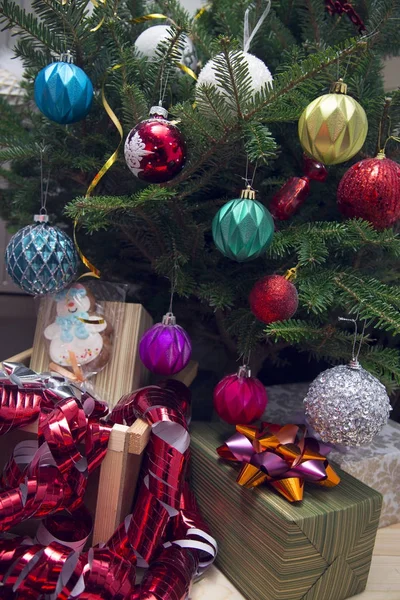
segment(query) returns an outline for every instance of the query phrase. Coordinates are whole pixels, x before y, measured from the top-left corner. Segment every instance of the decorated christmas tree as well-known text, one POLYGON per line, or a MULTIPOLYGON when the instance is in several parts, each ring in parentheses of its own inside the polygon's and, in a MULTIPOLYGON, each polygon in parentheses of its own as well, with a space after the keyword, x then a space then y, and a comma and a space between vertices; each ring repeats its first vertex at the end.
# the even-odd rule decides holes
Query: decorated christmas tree
POLYGON ((39 212, 41 192, 52 224, 75 230, 82 253, 100 270, 104 279, 132 283, 131 293, 159 319, 168 309, 171 285, 175 294, 174 313, 195 340, 223 346, 234 362, 241 354, 257 373, 263 363, 280 365, 284 350, 292 345, 331 364, 349 361, 354 335, 337 317, 350 315, 367 323, 359 361, 392 391, 400 384, 400 355, 394 340, 400 329, 400 300, 399 273, 400 239, 393 228, 400 217, 400 172, 396 134, 400 125, 400 92, 385 94, 383 84, 383 56, 399 54, 398 3, 388 0, 347 3, 318 0, 260 2, 213 0, 192 17, 174 0, 149 3, 132 1, 32 0, 33 15, 27 13, 11 0, 0 0, 1 24, 16 33, 15 54, 24 62, 26 102, 15 107, 0 97, 1 174, 9 183, 1 192, 1 214, 14 232, 32 222, 32 215, 39 212))

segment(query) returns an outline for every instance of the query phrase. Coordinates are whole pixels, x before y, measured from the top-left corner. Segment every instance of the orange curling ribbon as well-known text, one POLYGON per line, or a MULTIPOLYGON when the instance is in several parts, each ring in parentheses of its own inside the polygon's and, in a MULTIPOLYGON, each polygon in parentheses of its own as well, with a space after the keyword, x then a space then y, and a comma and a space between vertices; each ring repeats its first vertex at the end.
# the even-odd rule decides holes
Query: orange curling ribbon
POLYGON ((242 467, 237 479, 238 484, 247 488, 253 488, 266 482, 290 502, 297 502, 303 499, 305 481, 326 487, 334 487, 340 482, 340 478, 328 462, 326 456, 331 449, 324 444, 319 442, 314 438, 307 437, 305 426, 290 425, 282 426, 263 422, 260 429, 254 426, 240 425, 236 426, 237 433, 227 440, 225 444, 216 449, 220 457, 226 460, 242 463, 242 467))
MULTIPOLYGON (((89 197, 102 178, 116 161, 118 157, 119 150, 123 140, 123 129, 121 123, 109 104, 105 96, 105 79, 102 85, 102 93, 101 91, 102 102, 105 110, 118 131, 120 138, 117 148, 91 181, 86 193, 85 198, 89 197)), ((77 241, 76 230, 78 223, 78 219, 76 219, 74 223, 73 237, 76 248, 81 260, 90 272, 82 275, 81 277, 92 276, 100 279, 100 272, 89 260, 82 252, 77 241)), ((114 71, 121 68, 122 64, 117 64, 110 70, 114 71)))

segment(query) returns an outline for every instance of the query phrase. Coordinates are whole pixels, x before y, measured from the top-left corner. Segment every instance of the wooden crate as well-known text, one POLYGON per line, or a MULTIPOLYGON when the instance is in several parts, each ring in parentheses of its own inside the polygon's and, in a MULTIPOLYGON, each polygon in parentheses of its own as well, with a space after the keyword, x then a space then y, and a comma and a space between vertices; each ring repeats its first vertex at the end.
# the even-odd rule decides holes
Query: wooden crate
MULTIPOLYGON (((113 426, 106 455, 99 470, 91 475, 89 487, 84 501, 92 513, 94 524, 92 544, 107 541, 117 527, 131 510, 144 451, 149 439, 151 429, 145 420, 137 419, 131 427, 117 424, 113 426)), ((132 352, 129 363, 138 363, 139 359, 136 349, 142 330, 146 328, 142 321, 143 317, 148 322, 149 317, 142 307, 135 305, 124 305, 137 307, 133 310, 127 309, 126 314, 130 314, 131 324, 128 328, 135 340, 135 344, 130 340, 128 345, 132 352), (133 329, 132 321, 137 323, 133 329)), ((37 421, 19 430, 15 430, 0 439, 0 455, 6 461, 11 450, 17 442, 27 437, 32 438, 37 432, 37 421)), ((38 324, 35 340, 39 343, 40 349, 29 349, 6 360, 13 362, 20 362, 37 370, 41 370, 40 364, 46 364, 42 347, 42 337, 37 339, 39 327, 43 327, 43 322, 38 324), (36 362, 31 361, 35 357, 36 362)), ((128 384, 128 377, 125 377, 124 386, 119 385, 117 389, 122 390, 121 396, 142 386, 144 381, 135 379, 135 375, 142 372, 137 364, 129 364, 132 383, 128 384)), ((185 369, 173 377, 189 386, 197 375, 198 363, 191 360, 185 369)), ((120 356, 122 365, 127 362, 118 348, 116 354, 120 356)), ((98 377, 107 371, 107 367, 98 377)), ((127 336, 124 332, 122 340, 127 336)))

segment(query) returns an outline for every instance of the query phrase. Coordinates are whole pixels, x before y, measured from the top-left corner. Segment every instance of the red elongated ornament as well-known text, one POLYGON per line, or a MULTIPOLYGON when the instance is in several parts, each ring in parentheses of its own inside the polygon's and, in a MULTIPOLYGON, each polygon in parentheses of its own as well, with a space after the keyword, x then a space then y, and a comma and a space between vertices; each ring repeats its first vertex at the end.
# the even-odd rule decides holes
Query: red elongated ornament
POLYGON ((287 220, 297 212, 299 208, 303 205, 309 194, 310 189, 308 177, 291 177, 274 196, 271 201, 270 210, 275 219, 282 220, 287 220))
POLYGON ((304 154, 303 157, 303 168, 305 175, 302 177, 291 177, 273 197, 270 206, 270 211, 275 219, 280 220, 287 220, 295 214, 304 203, 308 196, 310 191, 310 180, 324 182, 328 176, 328 172, 325 165, 304 154))

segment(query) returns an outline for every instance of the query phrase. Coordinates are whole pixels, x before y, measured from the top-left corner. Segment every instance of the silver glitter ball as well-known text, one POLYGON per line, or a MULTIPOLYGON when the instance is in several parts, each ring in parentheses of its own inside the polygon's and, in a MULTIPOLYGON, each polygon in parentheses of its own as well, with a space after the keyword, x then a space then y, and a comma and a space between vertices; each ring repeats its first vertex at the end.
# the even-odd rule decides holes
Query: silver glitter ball
POLYGON ((378 379, 361 367, 357 362, 338 366, 322 372, 311 384, 304 401, 306 417, 310 425, 320 436, 323 441, 348 446, 358 446, 370 443, 373 438, 388 421, 391 408, 389 398, 385 388, 378 379))

